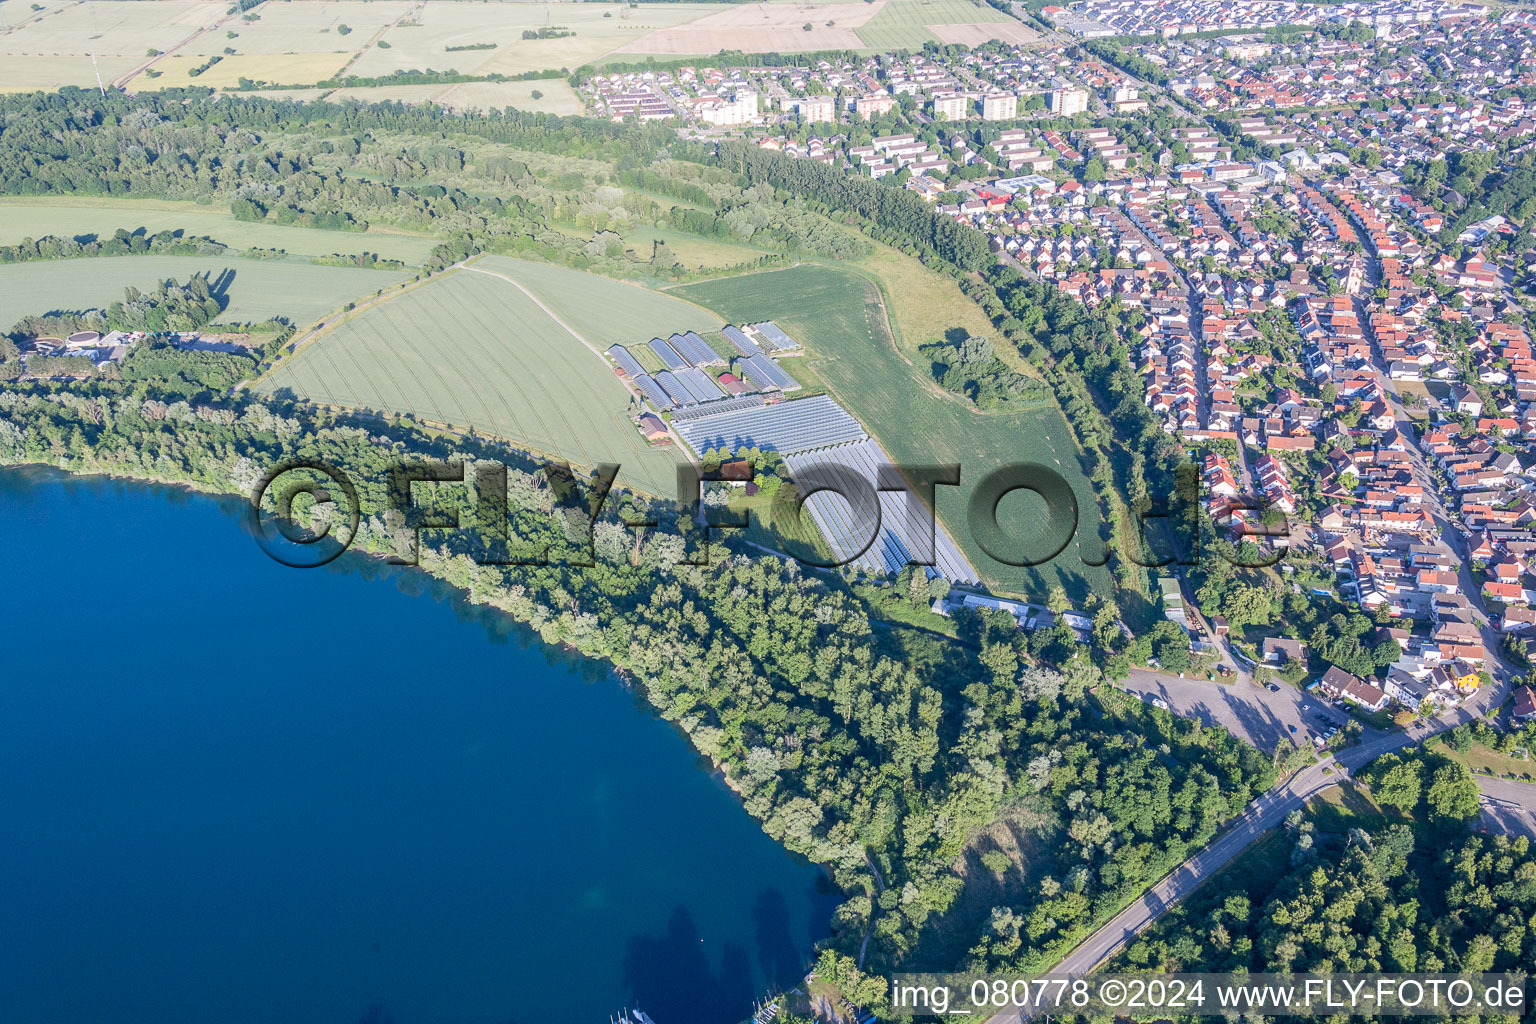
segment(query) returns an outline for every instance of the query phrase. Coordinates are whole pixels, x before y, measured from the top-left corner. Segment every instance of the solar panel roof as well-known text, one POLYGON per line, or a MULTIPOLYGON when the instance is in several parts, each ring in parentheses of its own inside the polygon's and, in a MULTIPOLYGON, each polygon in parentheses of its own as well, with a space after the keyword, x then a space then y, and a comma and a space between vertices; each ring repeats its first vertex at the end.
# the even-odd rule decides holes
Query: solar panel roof
POLYGON ((723 358, 717 353, 697 333, 691 331, 681 334, 675 334, 668 340, 675 350, 692 364, 701 366, 725 362, 723 358))
POLYGON ((742 356, 747 357, 763 354, 761 348, 736 327, 728 325, 722 329, 722 334, 742 356))
POLYGON ((678 379, 671 371, 662 371, 655 375, 655 381, 677 405, 691 405, 698 403, 691 393, 678 379))

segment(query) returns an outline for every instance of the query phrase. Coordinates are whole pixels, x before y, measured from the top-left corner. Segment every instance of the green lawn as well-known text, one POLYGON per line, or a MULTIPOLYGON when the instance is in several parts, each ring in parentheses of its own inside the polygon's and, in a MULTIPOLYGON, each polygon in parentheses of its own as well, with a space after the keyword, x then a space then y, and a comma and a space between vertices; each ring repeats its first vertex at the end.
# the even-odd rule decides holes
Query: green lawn
POLYGON ((1536 762, 1507 755, 1476 742, 1464 754, 1456 750, 1439 737, 1425 745, 1446 757, 1460 761, 1479 774, 1488 774, 1519 779, 1530 779, 1536 776, 1536 762))
POLYGON ((226 209, 189 202, 94 198, 0 199, 0 245, 12 245, 26 238, 36 239, 48 235, 71 237, 90 235, 109 238, 119 227, 134 233, 142 228, 147 234, 179 229, 190 235, 202 235, 236 248, 276 249, 302 256, 354 255, 369 251, 383 258, 400 260, 414 266, 424 262, 437 242, 430 237, 376 230, 364 233, 324 230, 236 220, 226 209))
MULTIPOLYGON (((829 390, 878 439, 895 461, 911 464, 961 464, 961 486, 938 488, 938 515, 994 592, 1042 597, 1057 578, 1077 603, 1092 589, 1110 597, 1114 583, 1106 569, 1084 566, 1073 543, 1052 561, 1038 567, 1013 567, 994 561, 980 547, 968 523, 967 506, 974 486, 997 466, 1036 461, 1060 473, 1072 487, 1080 509, 1080 537, 1091 531, 1097 503, 1082 469, 1071 429, 1054 404, 1012 413, 977 413, 964 401, 934 386, 925 367, 906 361, 893 346, 876 287, 858 273, 836 266, 806 265, 785 270, 739 276, 670 289, 737 323, 773 319, 805 344, 812 365, 829 390)), ((1029 545, 1040 540, 1043 503, 1030 494, 1015 491, 998 506, 998 521, 1007 534, 1029 545)), ((1091 557, 1097 547, 1096 534, 1083 543, 1091 557)), ((1025 548, 1038 556, 1049 552, 1037 543, 1025 548)))
POLYGON ((148 291, 169 277, 184 281, 196 274, 207 273, 214 282, 225 277, 230 303, 219 322, 255 322, 283 315, 302 327, 334 310, 406 278, 401 272, 324 266, 285 260, 260 260, 228 256, 218 257, 134 255, 22 263, 0 266, 0 329, 7 328, 24 316, 103 307, 121 299, 127 285, 148 291))
MULTIPOLYGON (((461 428, 469 426, 586 468, 610 461, 621 465, 617 484, 661 495, 675 491, 676 450, 647 446, 631 421, 631 394, 600 355, 588 348, 509 281, 486 274, 460 270, 412 290, 345 323, 281 363, 256 387, 267 394, 285 388, 304 398, 349 407, 403 413, 461 428)), ((669 320, 646 321, 658 309, 690 309, 680 302, 634 289, 657 302, 590 310, 567 321, 593 343, 603 340, 585 332, 603 327, 632 340, 676 329, 669 320), (623 332, 613 325, 628 316, 623 332)), ((629 287, 597 277, 580 283, 596 292, 629 287)), ((579 305, 579 295, 565 295, 561 306, 579 305)), ((519 262, 481 263, 487 270, 519 262)), ((591 276, 549 267, 582 280, 591 276)))

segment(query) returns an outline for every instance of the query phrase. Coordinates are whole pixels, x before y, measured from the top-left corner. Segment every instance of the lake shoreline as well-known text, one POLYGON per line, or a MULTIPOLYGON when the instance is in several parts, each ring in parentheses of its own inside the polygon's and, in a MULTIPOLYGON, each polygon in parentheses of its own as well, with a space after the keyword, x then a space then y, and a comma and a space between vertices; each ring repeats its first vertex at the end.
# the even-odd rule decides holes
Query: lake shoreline
POLYGON ((39 1024, 85 1019, 199 1019, 184 1007, 223 992, 231 1024, 259 1024, 281 1000, 300 1022, 355 1019, 372 1003, 399 1020, 595 1019, 638 1001, 664 1023, 735 1024, 766 984, 797 985, 838 900, 823 871, 765 835, 694 750, 620 679, 605 662, 541 640, 525 626, 428 573, 397 573, 375 556, 297 577, 234 531, 239 505, 193 488, 32 463, 0 475, 0 517, 17 541, 12 564, 32 584, 7 592, 5 614, 36 657, 21 657, 3 694, 0 805, 28 838, 0 854, 0 868, 20 889, 0 910, 0 935, 25 936, 0 974, 0 1002, 39 1024), (92 637, 62 672, 44 665, 83 628, 73 609, 82 578, 94 579, 89 600, 113 613, 90 619, 92 637), (190 670, 165 670, 160 661, 168 642, 190 670), (96 964, 86 985, 70 980, 87 964, 96 964), (92 1014, 108 998, 119 1011, 92 1014), (700 992, 699 1013, 682 1012, 700 992))
MULTIPOLYGON (((444 588, 451 600, 474 609, 492 612, 519 629, 523 636, 548 651, 559 651, 583 663, 603 668, 622 688, 640 694, 651 717, 667 723, 682 738, 701 763, 709 765, 708 774, 733 796, 743 813, 760 825, 763 821, 746 810, 743 793, 717 761, 698 749, 680 722, 666 717, 651 699, 648 688, 627 667, 588 653, 568 642, 547 640, 529 623, 494 601, 486 600, 431 571, 430 565, 439 564, 435 558, 421 559, 414 565, 391 562, 384 552, 352 546, 342 558, 362 559, 379 568, 413 570, 435 587, 444 588)), ((250 496, 212 486, 202 481, 180 480, 148 474, 125 473, 99 467, 76 469, 45 462, 0 463, 0 475, 12 470, 46 470, 64 477, 86 480, 93 479, 155 487, 166 487, 188 495, 197 495, 214 499, 222 503, 237 501, 244 507, 250 496)), ((816 867, 828 884, 835 887, 830 868, 780 843, 785 853, 816 867)), ((438 549, 423 548, 422 554, 439 555, 438 549)))

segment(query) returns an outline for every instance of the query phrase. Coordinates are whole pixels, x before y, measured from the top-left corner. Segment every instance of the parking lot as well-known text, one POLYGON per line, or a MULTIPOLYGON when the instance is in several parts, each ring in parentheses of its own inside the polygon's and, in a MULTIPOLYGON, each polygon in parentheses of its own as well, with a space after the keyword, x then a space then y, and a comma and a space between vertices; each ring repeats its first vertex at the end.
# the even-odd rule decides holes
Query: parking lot
POLYGON ((1227 685, 1199 679, 1184 679, 1174 675, 1144 671, 1133 671, 1122 687, 1145 698, 1158 697, 1175 713, 1198 719, 1207 725, 1219 725, 1267 752, 1273 752, 1283 737, 1302 745, 1312 743, 1314 737, 1321 736, 1331 727, 1341 728, 1350 719, 1347 714, 1283 682, 1276 682, 1277 691, 1245 681, 1227 685))
POLYGON ((1513 780, 1479 777, 1478 784, 1483 793, 1483 824, 1491 830, 1515 835, 1522 834, 1536 839, 1536 784, 1513 780))

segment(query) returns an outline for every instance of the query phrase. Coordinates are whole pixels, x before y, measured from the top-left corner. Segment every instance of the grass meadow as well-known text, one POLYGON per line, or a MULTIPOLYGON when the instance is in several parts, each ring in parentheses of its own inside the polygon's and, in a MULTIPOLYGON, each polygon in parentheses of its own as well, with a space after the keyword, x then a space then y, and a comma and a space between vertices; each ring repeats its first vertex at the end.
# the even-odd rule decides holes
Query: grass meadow
POLYGON ((227 274, 229 305, 219 320, 228 323, 254 322, 284 315, 301 327, 346 304, 372 295, 375 291, 405 279, 407 275, 397 272, 346 267, 318 266, 303 262, 232 257, 198 257, 151 254, 20 263, 0 266, 0 330, 26 316, 61 311, 102 308, 122 298, 126 286, 149 290, 168 277, 183 280, 205 272, 215 281, 227 274))
POLYGON ((334 405, 410 415, 459 428, 470 427, 587 468, 605 462, 620 462, 619 485, 668 496, 675 490, 675 466, 684 457, 674 449, 650 447, 631 423, 637 404, 597 350, 616 341, 639 342, 680 329, 709 329, 720 324, 697 307, 634 286, 562 268, 489 257, 466 269, 446 275, 356 316, 278 364, 256 389, 268 393, 287 388, 300 397, 334 405), (513 278, 538 297, 536 301, 498 274, 513 278))
MULTIPOLYGON (((878 439, 894 460, 911 464, 961 464, 961 485, 938 488, 937 513, 993 592, 1042 597, 1058 579, 1077 603, 1090 589, 1111 596, 1114 582, 1106 569, 1083 565, 1075 542, 1048 564, 1015 568, 993 560, 980 547, 968 522, 967 506, 974 486, 997 466, 1038 461, 1060 473, 1072 486, 1085 522, 1097 507, 1069 426, 1054 403, 1011 413, 976 413, 968 403, 933 386, 927 368, 902 356, 886 327, 886 313, 873 282, 843 267, 808 264, 784 270, 744 275, 679 287, 671 291, 711 308, 732 323, 772 318, 806 345, 811 363, 830 392, 878 439)), ((1010 538, 1039 539, 1044 505, 1032 494, 1017 492, 1003 499, 998 509, 999 524, 1010 538)), ((1090 535, 1086 555, 1095 556, 1092 523, 1086 521, 1077 536, 1090 535)), ((1048 553, 1035 545, 1034 557, 1048 553)))
POLYGON ((182 201, 124 199, 104 197, 50 197, 43 199, 0 197, 0 245, 14 244, 24 239, 54 235, 63 237, 110 236, 119 228, 151 234, 166 230, 182 229, 188 234, 210 237, 232 247, 277 249, 300 256, 354 255, 366 252, 418 266, 427 259, 437 241, 429 237, 385 230, 371 230, 364 233, 336 231, 236 220, 225 208, 182 201))

